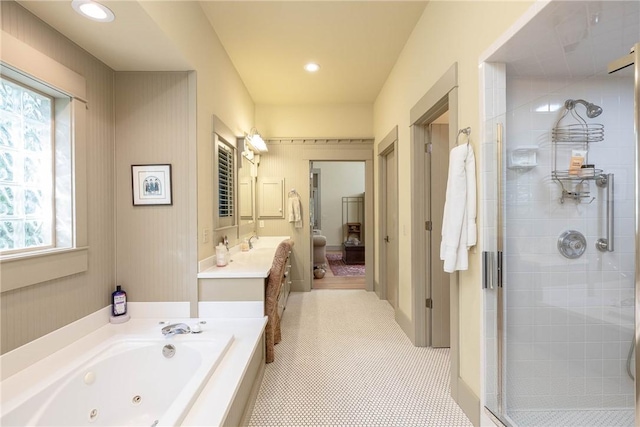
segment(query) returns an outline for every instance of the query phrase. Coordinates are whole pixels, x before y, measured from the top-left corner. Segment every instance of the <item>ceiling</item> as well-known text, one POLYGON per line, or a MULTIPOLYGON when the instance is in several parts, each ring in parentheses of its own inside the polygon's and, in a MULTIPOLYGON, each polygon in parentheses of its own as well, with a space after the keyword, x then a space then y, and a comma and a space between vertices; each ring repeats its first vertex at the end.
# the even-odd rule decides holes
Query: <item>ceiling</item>
POLYGON ((553 78, 565 77, 582 78, 606 72, 609 63, 629 53, 634 44, 640 42, 640 1, 562 1, 550 5, 541 11, 487 60, 491 62, 506 62, 508 77, 530 77, 553 78))
MULTIPOLYGON (((218 36, 256 104, 322 104, 373 103, 426 5, 426 1, 201 1, 201 8, 218 36), (317 62, 322 68, 312 75, 302 69, 307 61, 317 62)), ((113 23, 97 23, 81 17, 73 10, 69 1, 19 1, 23 6, 116 71, 154 71, 187 70, 192 68, 174 44, 137 1, 105 1, 117 17, 113 23)))

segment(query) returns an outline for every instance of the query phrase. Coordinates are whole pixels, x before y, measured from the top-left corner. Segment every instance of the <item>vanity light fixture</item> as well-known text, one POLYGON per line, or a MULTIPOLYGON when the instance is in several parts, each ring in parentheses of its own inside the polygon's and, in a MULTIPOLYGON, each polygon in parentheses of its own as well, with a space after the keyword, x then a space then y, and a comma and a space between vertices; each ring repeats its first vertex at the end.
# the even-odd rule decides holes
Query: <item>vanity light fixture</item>
POLYGON ((304 67, 305 70, 312 73, 315 72, 317 72, 320 68, 320 67, 317 63, 309 62, 311 63, 307 63, 304 67))
POLYGON ((92 0, 72 0, 71 4, 74 10, 81 15, 89 19, 99 22, 112 22, 115 18, 114 13, 107 7, 102 4, 92 0))
POLYGON ((248 136, 247 137, 247 141, 250 147, 254 152, 258 154, 263 153, 268 151, 267 145, 258 132, 256 128, 252 128, 248 136))

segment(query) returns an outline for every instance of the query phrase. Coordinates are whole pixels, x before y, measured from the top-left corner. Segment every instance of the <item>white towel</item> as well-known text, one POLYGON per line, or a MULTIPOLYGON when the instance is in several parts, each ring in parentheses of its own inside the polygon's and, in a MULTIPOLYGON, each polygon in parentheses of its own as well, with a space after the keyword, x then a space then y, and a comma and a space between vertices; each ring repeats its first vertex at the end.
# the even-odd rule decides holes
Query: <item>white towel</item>
POLYGON ((295 228, 302 228, 301 204, 301 200, 297 194, 291 194, 288 199, 288 212, 289 222, 294 222, 295 228))
POLYGON ((440 252, 440 257, 444 262, 444 271, 450 273, 455 271, 468 269, 468 249, 475 245, 477 241, 476 218, 476 192, 475 157, 472 147, 468 144, 454 147, 451 151, 442 229, 442 240, 440 252))

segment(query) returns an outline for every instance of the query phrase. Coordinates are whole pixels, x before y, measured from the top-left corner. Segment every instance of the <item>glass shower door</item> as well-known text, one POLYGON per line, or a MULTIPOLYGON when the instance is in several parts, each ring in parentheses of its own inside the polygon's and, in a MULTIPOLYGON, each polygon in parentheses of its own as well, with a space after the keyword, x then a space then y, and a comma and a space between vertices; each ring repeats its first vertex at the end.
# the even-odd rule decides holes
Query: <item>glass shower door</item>
MULTIPOLYGON (((485 221, 484 269, 485 295, 485 402, 487 409, 509 426, 591 426, 602 425, 633 426, 635 418, 635 250, 636 168, 635 154, 637 142, 633 127, 634 84, 627 76, 610 76, 603 73, 577 81, 505 76, 505 116, 486 117, 487 141, 500 140, 497 123, 504 123, 504 147, 492 142, 483 144, 484 156, 496 155, 493 159, 485 158, 485 165, 495 164, 495 171, 487 166, 484 179, 486 218, 491 218, 491 205, 502 222, 495 225, 485 221), (587 125, 600 124, 604 132, 603 140, 589 144, 584 163, 591 166, 588 171, 576 170, 576 176, 569 172, 576 148, 569 146, 557 147, 554 129, 567 109, 567 100, 589 100, 569 108, 578 108, 587 125), (490 276, 499 269, 499 244, 503 245, 502 270, 503 288, 490 276), (587 110, 590 104, 603 106, 601 115, 590 117, 587 110), (569 176, 556 174, 559 165, 569 176), (499 189, 491 190, 494 181, 499 189)), ((495 72, 505 71, 499 64, 486 64, 495 72)))

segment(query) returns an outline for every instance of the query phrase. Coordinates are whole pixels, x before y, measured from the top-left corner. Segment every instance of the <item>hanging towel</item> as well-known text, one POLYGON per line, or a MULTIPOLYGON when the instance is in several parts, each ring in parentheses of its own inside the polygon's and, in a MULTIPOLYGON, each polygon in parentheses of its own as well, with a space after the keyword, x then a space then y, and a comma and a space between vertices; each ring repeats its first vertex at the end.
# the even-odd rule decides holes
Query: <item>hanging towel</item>
POLYGON ((296 193, 291 193, 288 198, 288 205, 289 221, 294 223, 295 228, 302 228, 301 203, 300 196, 296 193))
POLYGON ((450 273, 455 271, 468 269, 468 249, 475 245, 477 241, 476 218, 476 192, 475 157, 472 147, 468 144, 454 147, 451 151, 442 229, 442 240, 440 252, 440 257, 444 262, 444 271, 450 273))

